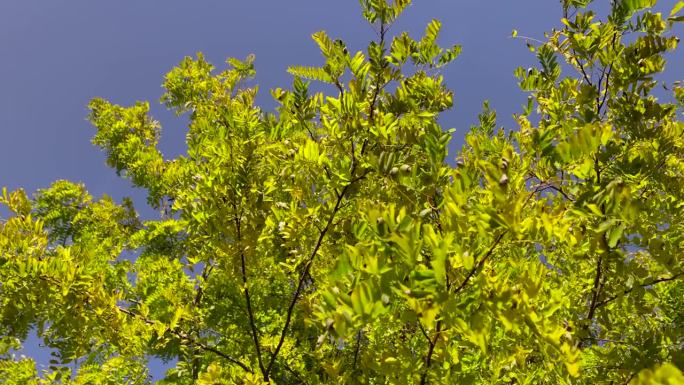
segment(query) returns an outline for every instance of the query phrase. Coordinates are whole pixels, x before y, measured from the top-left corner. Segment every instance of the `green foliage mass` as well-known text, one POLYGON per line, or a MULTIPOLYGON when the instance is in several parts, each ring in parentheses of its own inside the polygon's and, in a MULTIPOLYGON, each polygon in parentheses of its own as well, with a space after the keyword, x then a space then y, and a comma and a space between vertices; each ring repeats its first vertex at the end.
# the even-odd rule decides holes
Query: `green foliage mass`
POLYGON ((161 125, 148 115, 148 102, 124 108, 98 98, 91 102, 89 119, 98 130, 92 142, 102 148, 115 171, 148 192, 148 202, 162 212, 159 220, 140 220, 131 202, 92 198, 81 185, 61 180, 30 197, 22 191, 3 191, 0 201, 11 214, 0 221, 0 381, 4 384, 149 384, 148 358, 155 357, 176 362, 161 384, 683 384, 684 361, 684 143, 684 88, 678 82, 660 88, 658 78, 679 41, 670 28, 681 20, 682 1, 666 16, 650 10, 656 1, 614 0, 609 15, 595 15, 589 8, 591 1, 564 0, 562 24, 540 40, 519 36, 538 57, 537 67, 515 71, 529 98, 511 129, 499 128, 495 113, 486 103, 478 124, 470 129, 452 167, 446 159, 452 132, 440 125, 439 114, 452 107, 452 96, 438 70, 459 56, 461 47, 442 48, 437 44, 441 23, 432 20, 418 41, 406 33, 389 34, 389 28, 410 1, 361 0, 362 13, 378 34, 364 51, 354 52, 322 31, 312 35, 326 62, 322 67, 291 66, 292 88, 271 90, 279 107, 271 114, 255 106, 254 57, 231 59, 220 73, 201 55, 185 59, 165 77, 162 103, 189 120, 186 155, 166 160, 157 148, 161 125), (55 353, 49 369, 39 372, 32 360, 14 353, 33 330, 55 353), (328 82, 327 92, 312 92, 309 81, 328 82))

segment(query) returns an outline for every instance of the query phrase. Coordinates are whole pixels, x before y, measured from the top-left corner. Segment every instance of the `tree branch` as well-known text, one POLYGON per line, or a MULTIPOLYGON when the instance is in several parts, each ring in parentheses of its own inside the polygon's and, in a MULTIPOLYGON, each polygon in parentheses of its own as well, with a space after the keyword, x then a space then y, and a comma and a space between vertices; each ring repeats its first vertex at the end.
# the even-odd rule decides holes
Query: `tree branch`
MULTIPOLYGON (((171 329, 167 327, 165 330, 175 335, 182 340, 190 343, 201 349, 215 354, 237 365, 249 373, 253 373, 252 369, 237 359, 221 351, 214 347, 205 344, 188 336, 186 333, 176 329, 171 329)), ((134 312, 127 308, 118 305, 114 308, 121 313, 140 320, 148 325, 155 325, 159 323, 159 321, 154 321, 134 312)), ((62 283, 58 280, 52 277, 44 275, 41 275, 37 278, 52 283, 62 288, 62 283)), ((81 294, 90 299, 91 295, 87 292, 80 292, 81 294)))
POLYGON ((454 290, 454 294, 457 294, 464 289, 469 281, 474 275, 483 266, 486 261, 492 254, 495 249, 501 241, 504 236, 509 230, 505 230, 497 236, 497 237, 486 253, 481 259, 470 271, 466 277, 458 287, 454 290))
MULTIPOLYGON (((595 271, 595 275, 592 290, 592 298, 590 304, 589 310, 586 318, 590 324, 593 319, 595 312, 597 308, 598 300, 600 293, 601 289, 600 284, 601 282, 602 272, 603 254, 598 257, 595 271)), ((605 234, 603 236, 605 239, 605 234)))
POLYGON ((645 287, 655 285, 659 283, 667 282, 676 280, 683 276, 684 276, 684 272, 680 272, 669 277, 662 277, 649 282, 643 283, 639 285, 628 288, 624 290, 620 293, 609 297, 601 301, 596 304, 596 308, 604 306, 618 298, 622 295, 628 294, 638 287, 645 287))
POLYGON ((284 368, 294 376, 297 380, 299 384, 307 384, 307 383, 302 377, 299 373, 298 373, 291 367, 286 363, 286 362, 282 364, 284 368))
POLYGON ((362 333, 362 329, 358 329, 360 330, 357 332, 356 341, 356 345, 354 353, 353 363, 352 370, 355 371, 356 369, 358 357, 360 350, 361 341, 362 333))
MULTIPOLYGON (((381 88, 380 81, 380 76, 382 71, 379 71, 376 75, 376 80, 370 105, 369 116, 368 114, 370 125, 374 124, 374 115, 375 105, 381 88)), ((379 44, 383 49, 385 43, 386 25, 381 20, 380 25, 379 44)), ((385 66, 383 61, 381 70, 384 70, 385 66)))
POLYGON ((427 376, 431 365, 431 361, 437 341, 440 335, 441 331, 441 321, 438 321, 436 327, 436 333, 434 339, 430 339, 426 332, 419 321, 419 323, 421 330, 427 339, 429 346, 428 351, 426 355, 425 362, 425 369, 421 377, 420 385, 424 385, 427 384, 427 376))
MULTIPOLYGON (((199 373, 200 365, 200 361, 197 355, 197 349, 194 345, 191 349, 193 353, 192 362, 192 376, 193 380, 197 380, 199 373)), ((193 303, 196 308, 199 308, 204 292, 202 285, 198 283, 198 286, 193 303)), ((206 282, 209 275, 213 269, 213 267, 209 259, 204 267, 201 274, 202 282, 206 282)))
POLYGON ((336 86, 340 93, 340 97, 341 99, 344 95, 344 89, 342 85, 339 80, 340 79, 335 79, 334 81, 334 85, 336 86))
MULTIPOLYGON (((610 63, 610 64, 606 74, 606 80, 604 90, 604 94, 602 99, 598 107, 597 115, 599 115, 601 110, 605 103, 607 99, 609 92, 610 77, 613 69, 614 59, 610 63)), ((611 43, 611 48, 614 48, 618 32, 616 31, 613 35, 611 43)))
MULTIPOLYGON (((241 273, 243 285, 243 288, 248 316, 249 320, 251 333, 256 352, 259 367, 266 381, 268 381, 267 377, 267 373, 263 364, 260 343, 259 344, 258 331, 254 319, 247 276, 245 255, 242 249, 240 253, 241 263, 241 273)), ((236 232, 238 244, 241 243, 241 223, 240 218, 236 216, 235 219, 236 232)), ((235 203, 233 201, 233 208, 236 209, 235 203)))
MULTIPOLYGON (((329 217, 325 227, 321 231, 315 245, 299 278, 297 287, 290 301, 286 315, 286 320, 284 325, 277 345, 275 349, 271 355, 271 359, 265 373, 264 379, 268 381, 269 376, 289 329, 294 309, 303 288, 306 278, 310 273, 310 269, 317 254, 323 243, 325 236, 329 230, 334 219, 340 207, 342 201, 349 188, 354 182, 353 181, 346 185, 338 196, 334 207, 329 217)), ((353 176, 354 168, 351 173, 353 176)))
POLYGON ((584 66, 577 57, 573 49, 573 54, 576 56, 573 56, 573 57, 577 63, 578 67, 580 70, 581 74, 582 74, 584 79, 588 84, 589 85, 593 87, 593 85, 590 78, 589 77, 586 72, 584 66))
MULTIPOLYGON (((248 366, 237 359, 221 351, 214 347, 205 344, 190 337, 185 333, 179 330, 171 329, 167 327, 167 331, 175 335, 180 339, 188 342, 201 349, 215 354, 237 365, 249 373, 254 373, 248 366)), ((154 321, 144 317, 122 306, 117 306, 116 309, 121 312, 131 317, 139 319, 149 325, 154 325, 158 323, 158 321, 154 321)))
MULTIPOLYGON (((213 269, 213 264, 212 266, 210 259, 204 267, 201 276, 203 281, 206 282, 210 274, 213 269)), ((199 285, 194 300, 194 304, 197 308, 199 306, 203 297, 204 291, 201 285, 199 285)))

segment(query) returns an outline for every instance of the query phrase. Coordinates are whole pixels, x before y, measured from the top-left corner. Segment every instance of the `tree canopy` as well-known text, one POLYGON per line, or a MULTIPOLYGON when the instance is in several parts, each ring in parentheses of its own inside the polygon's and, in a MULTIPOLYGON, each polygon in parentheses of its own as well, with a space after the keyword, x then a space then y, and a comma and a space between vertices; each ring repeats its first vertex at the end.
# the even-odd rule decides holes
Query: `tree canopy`
POLYGON ((666 15, 650 10, 656 0, 613 0, 609 14, 594 14, 590 0, 563 0, 561 24, 540 39, 511 34, 526 43, 539 65, 514 72, 529 99, 515 117, 516 127, 501 127, 487 102, 458 154, 447 155, 453 131, 442 126, 440 113, 452 107, 452 92, 446 88, 439 69, 459 57, 461 46, 439 46, 440 21, 432 20, 419 39, 389 29, 411 1, 360 0, 362 14, 378 35, 363 51, 355 51, 321 31, 312 35, 326 62, 322 67, 292 66, 292 88, 270 90, 279 107, 268 113, 255 105, 254 58, 228 59, 225 70, 218 70, 201 55, 185 59, 164 78, 163 104, 189 119, 186 154, 167 160, 157 148, 161 130, 144 101, 126 108, 101 99, 91 100, 89 119, 97 130, 92 142, 106 153, 107 163, 135 186, 147 190, 147 202, 162 213, 158 219, 140 219, 131 201, 92 197, 81 184, 61 180, 29 197, 23 190, 3 191, 0 200, 8 215, 0 220, 0 382, 7 384, 145 384, 151 382, 147 361, 152 356, 176 363, 159 384, 682 384, 684 364, 684 164, 684 86, 660 82, 668 54, 678 47, 672 24, 683 21, 681 1, 666 15), (39 371, 32 359, 14 354, 33 330, 55 354, 48 370, 39 371), (314 89, 310 82, 329 84, 314 89))

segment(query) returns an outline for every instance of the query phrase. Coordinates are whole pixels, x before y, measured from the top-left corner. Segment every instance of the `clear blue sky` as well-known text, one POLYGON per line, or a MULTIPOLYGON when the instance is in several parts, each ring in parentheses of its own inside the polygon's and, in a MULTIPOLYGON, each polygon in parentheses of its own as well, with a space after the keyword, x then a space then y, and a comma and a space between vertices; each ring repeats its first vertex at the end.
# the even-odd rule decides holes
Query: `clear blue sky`
MULTIPOLYGON (((250 53, 256 54, 257 80, 262 90, 258 100, 266 110, 274 107, 267 89, 288 86, 292 80, 285 70, 288 65, 316 65, 322 62, 316 46, 308 36, 323 28, 333 37, 343 39, 351 51, 362 50, 375 35, 362 18, 357 0, 231 0, 145 0, 0 0, 0 185, 11 189, 22 187, 29 191, 48 186, 54 180, 67 179, 84 183, 93 195, 109 194, 118 200, 124 196, 133 196, 146 217, 154 213, 143 207, 144 197, 105 165, 103 153, 89 143, 94 130, 85 119, 87 102, 94 97, 103 97, 120 104, 129 105, 140 99, 152 102, 152 113, 163 126, 162 150, 168 158, 183 152, 184 123, 158 104, 163 75, 185 56, 201 51, 218 67, 230 56, 243 58, 250 53)), ((455 93, 455 108, 442 117, 443 126, 457 128, 452 154, 461 146, 463 133, 475 121, 483 100, 489 99, 504 123, 511 124, 510 115, 518 111, 527 98, 517 88, 513 72, 516 67, 533 65, 534 58, 522 41, 509 38, 512 29, 518 29, 521 35, 538 37, 560 23, 561 9, 559 0, 417 0, 393 28, 392 32, 407 30, 417 38, 431 18, 439 18, 444 24, 441 42, 445 44, 458 43, 463 46, 463 55, 442 73, 455 93)), ((670 76, 683 76, 684 55, 680 52, 670 57, 670 76)), ((667 13, 676 0, 659 0, 658 8, 667 13)), ((605 9, 610 0, 597 0, 598 7, 605 9)), ((29 355, 36 351, 26 348, 29 355)))

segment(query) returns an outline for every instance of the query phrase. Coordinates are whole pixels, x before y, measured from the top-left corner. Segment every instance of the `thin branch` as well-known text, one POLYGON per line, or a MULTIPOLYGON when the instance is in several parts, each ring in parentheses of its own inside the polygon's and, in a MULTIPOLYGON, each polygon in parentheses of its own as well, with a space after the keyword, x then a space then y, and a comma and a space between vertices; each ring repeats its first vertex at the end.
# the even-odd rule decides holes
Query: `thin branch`
POLYGON ((431 340, 425 329, 420 321, 418 323, 419 328, 423 335, 429 343, 431 340))
MULTIPOLYGON (((167 327, 165 330, 175 335, 182 340, 192 344, 201 349, 215 354, 237 365, 249 373, 254 373, 248 366, 237 359, 211 346, 205 344, 188 336, 186 333, 176 329, 171 329, 167 327)), ((153 321, 122 306, 117 306, 114 308, 121 313, 140 320, 148 325, 155 325, 159 323, 159 321, 153 321)), ((56 285, 62 288, 62 282, 52 277, 44 275, 40 275, 38 278, 56 285)), ((79 292, 88 299, 92 299, 92 296, 87 292, 79 292)))
POLYGON ((369 139, 365 138, 362 145, 360 153, 362 154, 360 155, 364 155, 365 152, 367 147, 368 141, 368 140, 369 139))
MULTIPOLYGON (((571 58, 575 59, 578 68, 583 76, 584 80, 591 86, 593 86, 593 85, 590 78, 586 72, 584 66, 579 59, 575 50, 571 48, 572 54, 571 58)), ((568 17, 568 12, 567 8, 565 8, 563 14, 564 12, 564 18, 567 19, 568 17)))
POLYGON ((289 372, 294 375, 294 376, 297 380, 299 384, 307 384, 307 382, 303 379, 299 373, 298 373, 291 367, 285 362, 284 364, 283 362, 283 367, 289 372))
MULTIPOLYGON (((603 254, 598 257, 596 268, 595 271, 595 275, 592 290, 592 297, 588 313, 586 318, 590 324, 594 317, 595 312, 597 308, 598 300, 601 290, 601 282, 603 266, 603 254)), ((603 236, 605 239, 605 234, 603 236)))
POLYGON ((328 179, 332 179, 332 178, 331 174, 327 165, 323 165, 323 168, 328 179))
MULTIPOLYGON (((588 320, 587 324, 583 328, 588 329, 594 317, 602 287, 603 259, 604 255, 610 251, 605 232, 602 235, 602 239, 604 244, 608 249, 598 257, 595 270, 595 275, 592 287, 592 296, 586 319, 588 320)), ((598 149, 594 161, 594 168, 596 176, 596 184, 601 185, 601 172, 598 153, 598 149)), ((601 212, 605 218, 605 209, 603 205, 601 207, 601 212)))
POLYGON ((609 93, 610 78, 612 71, 613 63, 611 62, 609 69, 606 76, 606 81, 604 89, 604 94, 600 103, 598 106, 597 116, 598 115, 605 104, 606 101, 609 93))
MULTIPOLYGON (((354 182, 352 181, 344 187, 342 191, 337 197, 335 205, 325 226, 320 233, 316 243, 299 278, 297 287, 290 301, 286 315, 286 320, 280 335, 279 341, 275 349, 271 355, 271 359, 265 373, 264 379, 268 381, 269 376, 289 329, 294 309, 303 288, 306 277, 310 274, 310 270, 316 256, 323 243, 325 236, 329 230, 334 219, 339 209, 343 199, 347 191, 354 182)), ((351 174, 353 175, 354 171, 353 168, 351 174)))
POLYGON ((356 369, 358 357, 360 350, 362 331, 362 329, 358 329, 360 330, 357 332, 356 341, 356 347, 355 347, 353 363, 352 370, 355 371, 356 369))
POLYGON ((229 355, 225 353, 220 351, 214 347, 203 344, 196 341, 193 341, 187 337, 183 339, 193 342, 195 345, 203 350, 213 353, 239 366, 244 370, 250 373, 254 373, 248 366, 236 359, 229 355))
POLYGON ((427 384, 427 376, 431 365, 431 361, 437 341, 440 335, 441 331, 441 321, 438 321, 436 326, 434 339, 430 339, 421 324, 421 329, 426 337, 428 341, 429 345, 428 351, 425 360, 425 369, 421 377, 420 385, 424 385, 427 384))
POLYGON ((340 97, 341 99, 344 95, 344 89, 342 85, 339 80, 340 79, 335 79, 334 81, 334 85, 336 86, 340 93, 340 97))
POLYGON ((676 280, 683 276, 684 276, 684 271, 676 274, 669 277, 662 277, 649 282, 643 283, 639 285, 628 288, 624 290, 620 293, 609 297, 601 301, 596 304, 596 308, 604 306, 618 298, 623 295, 628 294, 638 287, 646 287, 655 285, 659 283, 667 282, 676 280))
MULTIPOLYGON (((356 146, 353 138, 352 137, 351 144, 351 151, 350 149, 351 156, 350 154, 351 162, 351 167, 352 169, 356 169, 357 160, 356 155, 356 146)), ((354 176, 352 175, 351 175, 352 177, 354 176)))
POLYGON ((532 37, 522 35, 518 35, 516 36, 510 36, 510 38, 517 39, 524 39, 526 42, 531 41, 541 44, 546 44, 546 42, 540 40, 532 37))
MULTIPOLYGON (((197 380, 199 374, 200 366, 200 362, 199 358, 197 354, 197 349, 194 345, 191 347, 192 353, 192 379, 197 380)), ((197 291, 195 297, 193 301, 195 307, 199 308, 201 301, 203 297, 204 292, 201 282, 198 286, 197 291)), ((201 274, 202 282, 206 282, 207 279, 213 268, 211 261, 207 261, 206 265, 205 265, 201 274)))
POLYGON ((554 186, 555 185, 550 185, 549 187, 554 190, 558 192, 569 201, 574 202, 575 200, 575 199, 571 197, 560 187, 554 186))
POLYGON ((262 374, 265 373, 265 369, 263 365, 260 345, 258 337, 258 333, 253 314, 246 273, 245 260, 244 251, 241 255, 241 269, 243 281, 245 299, 250 325, 251 332, 253 341, 256 349, 258 362, 262 374))
MULTIPOLYGON (((604 88, 604 94, 602 99, 598 107, 597 115, 599 114, 601 109, 604 105, 607 99, 609 92, 610 77, 612 72, 614 62, 614 58, 610 63, 608 71, 607 71, 605 87, 604 88)), ((614 48, 617 35, 618 31, 614 32, 613 37, 611 43, 612 48, 614 48)))
MULTIPOLYGON (((188 342, 201 349, 215 354, 239 366, 244 370, 250 373, 254 373, 248 366, 237 359, 221 351, 214 347, 205 344, 190 337, 185 333, 179 330, 172 329, 168 328, 165 330, 175 335, 182 340, 188 342)), ((154 325, 158 323, 157 321, 153 321, 122 306, 117 306, 116 309, 121 312, 129 316, 140 320, 149 325, 154 325)))
POLYGON ((587 83, 589 85, 593 87, 593 83, 592 83, 590 78, 587 74, 585 70, 584 66, 580 61, 576 55, 577 55, 575 51, 573 49, 573 57, 577 63, 579 69, 584 79, 587 83))
POLYGON ((547 189, 551 189, 558 192, 565 198, 569 201, 573 202, 576 200, 567 194, 563 189, 561 183, 557 186, 550 182, 545 182, 535 174, 532 172, 529 177, 529 179, 534 178, 540 181, 540 184, 536 186, 531 195, 529 196, 524 203, 526 204, 532 196, 536 193, 541 192, 547 189))
POLYGON ((486 261, 493 253, 493 252, 508 231, 509 230, 505 230, 497 236, 497 237, 486 253, 481 259, 470 271, 466 277, 460 285, 454 290, 454 294, 457 294, 464 289, 469 281, 474 275, 478 270, 480 270, 486 261))
MULTIPOLYGON (((608 67, 604 66, 602 69, 601 74, 597 82, 597 87, 596 85, 597 92, 595 102, 596 100, 596 117, 599 117, 602 105, 601 98, 602 84, 605 76, 608 71, 608 78, 611 70, 608 70, 608 67)), ((603 88, 604 94, 604 98, 606 94, 607 96, 608 81, 606 81, 606 85, 604 89, 603 88)))
MULTIPOLYGON (((211 261, 207 261, 207 263, 204 267, 201 275, 203 283, 204 281, 205 283, 213 269, 213 264, 212 266, 211 261)), ((200 304, 203 297, 204 292, 203 287, 199 285, 193 302, 197 308, 200 304)))
POLYGON ((626 380, 623 384, 624 385, 625 385, 629 384, 632 380, 637 374, 637 372, 635 372, 631 374, 626 380))
POLYGON ((366 178, 366 177, 371 171, 372 170, 367 170, 367 171, 355 178, 351 179, 349 185, 350 185, 366 178))
MULTIPOLYGON (((370 125, 374 124, 374 115, 375 105, 381 88, 380 81, 380 76, 385 68, 384 61, 380 70, 376 75, 376 79, 375 86, 373 92, 373 96, 369 108, 370 108, 368 118, 370 125)), ((386 26, 382 21, 380 24, 379 44, 383 49, 385 42, 386 26)))
MULTIPOLYGON (((252 308, 246 269, 246 260, 244 250, 240 251, 241 265, 241 273, 243 285, 243 288, 248 316, 250 325, 250 330, 257 355, 258 365, 266 380, 267 376, 263 363, 257 328, 254 319, 254 313, 252 308)), ((234 220, 237 240, 239 247, 242 247, 241 243, 242 239, 241 226, 241 220, 237 213, 237 207, 234 201, 232 203, 233 209, 236 213, 234 220)))

